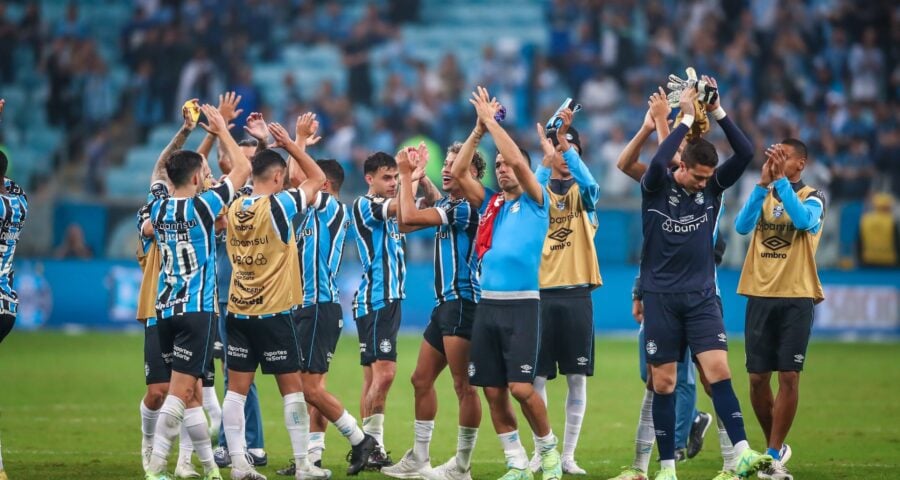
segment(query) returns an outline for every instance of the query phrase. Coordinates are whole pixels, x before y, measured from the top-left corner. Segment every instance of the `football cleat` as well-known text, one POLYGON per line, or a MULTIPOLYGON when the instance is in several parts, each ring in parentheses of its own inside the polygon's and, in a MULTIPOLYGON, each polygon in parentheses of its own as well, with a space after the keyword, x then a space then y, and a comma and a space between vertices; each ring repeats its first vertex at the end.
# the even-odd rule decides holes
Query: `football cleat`
POLYGON ((739 476, 733 472, 724 470, 719 472, 717 476, 712 479, 714 480, 741 480, 739 476))
POLYGON ((365 468, 368 470, 378 471, 385 467, 393 465, 393 462, 388 452, 383 451, 381 448, 378 448, 369 455, 365 468))
POLYGON ((574 458, 562 458, 562 470, 564 474, 575 475, 585 475, 588 473, 577 464, 574 458))
POLYGON ((421 471, 431 468, 429 460, 421 461, 415 458, 412 449, 406 451, 402 458, 395 465, 386 466, 381 468, 381 473, 393 478, 406 479, 419 479, 423 478, 421 471))
POLYGON ((607 480, 648 480, 646 475, 643 471, 633 467, 626 467, 620 474, 615 477, 610 478, 607 480))
POLYGON ((538 473, 541 469, 541 457, 539 453, 535 451, 529 462, 528 468, 534 473, 538 473))
POLYGON ((699 412, 697 416, 692 424, 687 444, 686 454, 688 459, 694 458, 702 449, 705 435, 712 422, 712 415, 705 412, 699 412))
POLYGON ((347 475, 356 475, 365 468, 368 460, 372 453, 379 449, 377 442, 371 435, 366 434, 363 441, 357 445, 352 447, 347 456, 347 459, 349 463, 347 475))
POLYGON ((738 459, 735 471, 739 477, 745 478, 754 473, 769 466, 773 461, 772 457, 768 455, 762 454, 751 449, 748 448, 743 451, 738 459))
POLYGON ((258 472, 251 466, 249 469, 245 470, 234 468, 231 469, 230 476, 231 480, 266 480, 266 477, 258 472))
POLYGON ((512 468, 505 474, 497 480, 534 480, 533 472, 527 467, 523 469, 512 468))
POLYGON ((792 449, 788 444, 784 443, 779 453, 780 460, 783 465, 786 465, 792 456, 792 449))
POLYGON ((676 471, 672 468, 662 468, 657 474, 654 478, 654 480, 677 480, 676 471))
POLYGON ((225 468, 231 465, 231 461, 230 456, 227 448, 223 446, 218 446, 214 451, 214 460, 216 464, 219 468, 225 468))
POLYGON ((332 474, 331 470, 323 469, 306 462, 305 465, 302 465, 296 468, 295 477, 296 480, 326 480, 331 478, 332 474))
POLYGON ((185 458, 178 462, 174 473, 176 478, 182 479, 201 478, 201 475, 197 471, 192 463, 191 463, 189 458, 185 458))
POLYGON ((541 469, 543 473, 542 478, 544 480, 559 480, 563 474, 561 460, 559 452, 555 449, 551 449, 541 454, 541 469))
POLYGON ((793 477, 781 461, 775 460, 767 467, 759 470, 758 474, 758 478, 762 479, 781 480, 793 480, 793 477))
POLYGON ((150 473, 149 472, 145 474, 145 480, 175 480, 174 476, 168 473, 164 472, 156 474, 150 473))
POLYGON ((220 472, 218 468, 219 467, 214 467, 213 469, 206 473, 206 475, 202 478, 205 480, 223 480, 223 477, 220 472))
POLYGON ((462 470, 460 467, 455 456, 445 463, 435 468, 423 471, 422 473, 422 477, 427 480, 472 480, 471 473, 471 469, 462 470))

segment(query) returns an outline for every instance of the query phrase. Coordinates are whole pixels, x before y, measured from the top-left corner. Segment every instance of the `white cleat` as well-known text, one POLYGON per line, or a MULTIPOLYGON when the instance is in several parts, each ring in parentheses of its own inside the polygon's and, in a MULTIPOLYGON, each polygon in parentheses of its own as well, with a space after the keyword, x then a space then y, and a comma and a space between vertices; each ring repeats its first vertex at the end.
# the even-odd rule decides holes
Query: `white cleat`
POLYGON ((763 469, 758 472, 758 478, 776 480, 793 480, 793 477, 781 461, 775 460, 768 467, 763 469))
POLYGON ((792 455, 792 449, 788 444, 784 443, 779 453, 780 457, 780 462, 784 465, 786 465, 790 459, 792 455))
POLYGON ((332 474, 331 470, 325 469, 312 465, 308 461, 303 465, 297 466, 295 474, 295 480, 326 480, 331 478, 332 474))
POLYGON ((141 453, 143 469, 146 473, 149 468, 150 459, 152 454, 152 445, 153 443, 152 438, 143 437, 142 440, 141 453))
POLYGON ((542 467, 542 459, 539 453, 535 451, 529 463, 529 469, 534 473, 541 471, 542 467))
POLYGON ((421 461, 415 458, 412 449, 409 449, 398 462, 393 465, 380 468, 381 473, 393 478, 406 479, 423 479, 422 471, 431 470, 430 460, 421 461))
POLYGON ((577 464, 574 458, 562 458, 562 470, 564 474, 573 475, 585 475, 588 473, 577 464))
POLYGON ((201 474, 197 472, 194 466, 190 461, 190 459, 183 459, 178 462, 175 470, 175 474, 176 478, 182 479, 201 478, 201 474))
POLYGON ((471 469, 463 470, 460 467, 455 456, 447 462, 435 468, 428 470, 422 471, 422 477, 427 480, 472 480, 471 473, 471 469))
POLYGON ((230 476, 231 480, 267 480, 265 476, 256 471, 252 466, 247 470, 243 470, 235 468, 231 468, 230 476))

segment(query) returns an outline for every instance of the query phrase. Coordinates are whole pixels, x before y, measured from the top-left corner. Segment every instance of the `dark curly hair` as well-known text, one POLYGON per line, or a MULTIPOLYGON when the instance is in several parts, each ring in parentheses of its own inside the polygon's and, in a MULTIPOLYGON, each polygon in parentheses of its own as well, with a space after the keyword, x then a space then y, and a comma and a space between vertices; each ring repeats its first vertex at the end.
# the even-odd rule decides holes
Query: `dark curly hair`
MULTIPOLYGON (((486 168, 486 164, 480 153, 476 150, 474 153, 472 160, 472 164, 476 169, 476 176, 478 179, 482 179, 484 175, 486 168)), ((458 154, 462 148, 463 144, 459 142, 455 142, 447 148, 447 154, 451 153, 458 154)))

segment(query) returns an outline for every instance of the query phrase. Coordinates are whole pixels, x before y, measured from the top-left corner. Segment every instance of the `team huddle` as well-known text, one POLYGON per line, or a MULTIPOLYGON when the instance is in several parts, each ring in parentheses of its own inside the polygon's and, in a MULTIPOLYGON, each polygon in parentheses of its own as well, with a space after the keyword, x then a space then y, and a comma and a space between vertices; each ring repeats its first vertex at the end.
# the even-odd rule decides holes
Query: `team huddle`
MULTIPOLYGON (((583 161, 580 135, 572 125, 578 106, 567 100, 548 123, 535 125, 544 157, 537 168, 501 125, 506 110, 480 86, 469 99, 477 116, 469 138, 448 148, 441 172, 441 191, 424 174, 430 156, 424 145, 368 155, 363 168, 369 191, 346 207, 339 199, 345 172, 336 160, 315 160, 305 151, 320 140, 315 114, 300 115, 293 133, 253 112, 246 121, 249 138, 238 143, 228 131, 241 99, 232 93, 221 96, 218 108, 192 100, 184 103, 183 125, 155 164, 146 205, 138 212, 139 260, 143 274, 137 318, 145 324, 145 395, 141 402, 143 467, 148 480, 179 478, 222 479, 219 468, 230 467, 231 479, 265 479, 254 467, 267 464, 254 372, 275 376, 294 459, 281 473, 300 479, 331 478, 321 462, 326 424, 333 423, 349 445, 347 475, 373 469, 393 478, 472 479, 472 456, 482 419, 480 386, 509 468, 501 480, 529 480, 539 471, 546 480, 587 473, 574 459, 587 402, 586 379, 594 371, 593 290, 602 284, 594 240, 600 187, 583 161), (415 394, 414 445, 394 463, 385 449, 384 429, 387 398, 396 373, 397 343, 405 285, 405 232, 434 227, 435 305, 421 344, 412 380, 415 394), (324 385, 343 325, 337 280, 346 239, 355 241, 364 273, 352 300, 364 377, 359 422, 324 385), (437 410, 435 381, 448 366, 459 403, 457 454, 433 468, 429 451, 437 410), (546 382, 559 374, 566 376, 565 429, 561 446, 548 420, 546 382), (485 134, 493 138, 498 192, 481 184, 487 164, 477 149, 485 134), (511 394, 532 430, 535 449, 530 457, 522 444, 511 394), (220 407, 213 388, 215 356, 222 359, 227 392, 220 407), (180 149, 198 124, 208 133, 197 152, 180 149), (217 142, 221 178, 214 179, 206 158, 217 142), (168 457, 177 436, 180 450, 174 475, 168 473, 168 457), (194 453, 204 469, 202 476, 190 462, 194 453)), ((675 479, 675 462, 700 451, 696 441, 685 453, 686 437, 703 436, 712 419, 675 391, 693 380, 693 364, 714 405, 724 465, 715 480, 745 478, 759 471, 760 478, 793 479, 784 465, 792 453, 784 442, 797 407, 797 391, 816 304, 824 299, 813 261, 824 216, 824 198, 800 180, 807 153, 802 142, 791 138, 768 149, 760 180, 734 222, 738 234, 753 233, 737 292, 747 296, 747 367, 751 380, 751 402, 768 441, 765 453, 750 449, 727 361, 727 342, 715 271, 725 246, 719 234, 724 191, 737 182, 754 156, 752 144, 721 107, 716 81, 690 73, 687 81, 671 75, 669 90, 651 94, 643 125, 621 156, 618 167, 642 186, 643 255, 633 294, 635 319, 642 323, 640 349, 646 387, 636 435, 634 464, 612 480, 646 480, 653 443, 658 446, 661 480, 675 479), (705 135, 713 118, 722 129, 734 153, 723 162, 705 135), (655 130, 660 146, 648 165, 639 162, 637 152, 655 130), (775 371, 782 387, 775 398, 768 384, 775 371), (681 110, 673 125, 668 120, 674 106, 681 110)), ((9 267, 28 204, 21 190, 7 179, 0 189, 4 219, 0 303, 0 341, 15 318, 15 292, 10 288, 9 267)))

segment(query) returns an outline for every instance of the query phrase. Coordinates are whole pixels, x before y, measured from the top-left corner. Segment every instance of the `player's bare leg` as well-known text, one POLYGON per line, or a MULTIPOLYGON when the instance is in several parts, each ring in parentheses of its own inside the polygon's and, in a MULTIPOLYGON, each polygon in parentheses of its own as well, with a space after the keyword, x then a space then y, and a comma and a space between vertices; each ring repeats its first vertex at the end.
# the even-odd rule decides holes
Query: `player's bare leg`
POLYGON ((452 377, 459 404, 459 416, 458 421, 459 427, 457 449, 454 459, 458 469, 463 472, 469 470, 471 462, 471 457, 477 438, 478 429, 481 423, 482 415, 481 402, 476 388, 469 383, 468 370, 470 341, 462 337, 446 336, 443 339, 448 364, 452 377))
POLYGON ((384 444, 384 417, 386 398, 396 374, 396 363, 388 360, 376 360, 368 367, 371 377, 368 389, 363 399, 363 411, 369 416, 363 418, 363 431, 375 438, 381 449, 381 453, 384 459, 379 462, 384 466, 387 462, 387 455, 384 444))

